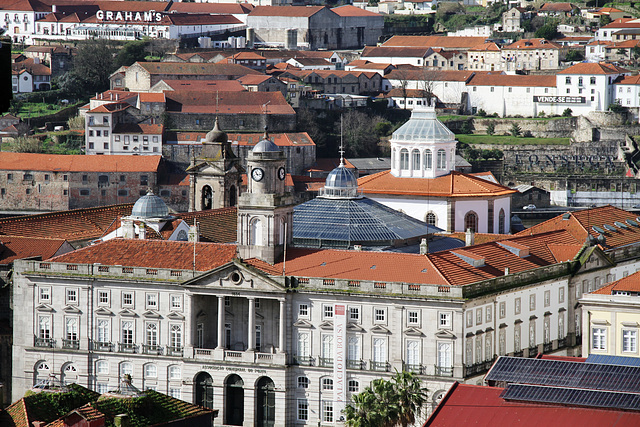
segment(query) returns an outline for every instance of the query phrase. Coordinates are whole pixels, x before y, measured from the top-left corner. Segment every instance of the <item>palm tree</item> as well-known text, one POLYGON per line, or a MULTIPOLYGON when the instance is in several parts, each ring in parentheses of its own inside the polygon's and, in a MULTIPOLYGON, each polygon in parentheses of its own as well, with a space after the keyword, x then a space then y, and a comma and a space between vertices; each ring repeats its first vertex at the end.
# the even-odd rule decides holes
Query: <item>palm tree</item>
POLYGON ((389 427, 400 426, 405 427, 416 422, 416 416, 420 416, 427 401, 427 389, 421 386, 420 379, 413 373, 402 371, 395 374, 390 380, 378 379, 372 381, 370 385, 357 395, 353 396, 352 401, 345 409, 347 427, 389 427))

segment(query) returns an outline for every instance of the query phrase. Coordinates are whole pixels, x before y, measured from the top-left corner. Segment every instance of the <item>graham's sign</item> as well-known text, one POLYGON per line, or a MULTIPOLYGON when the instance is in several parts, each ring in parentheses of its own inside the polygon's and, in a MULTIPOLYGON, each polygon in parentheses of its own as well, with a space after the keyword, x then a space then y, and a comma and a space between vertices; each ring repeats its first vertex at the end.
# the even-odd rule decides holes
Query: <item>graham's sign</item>
POLYGON ((127 11, 126 12, 116 11, 118 12, 98 10, 96 13, 96 18, 100 21, 118 21, 141 22, 159 22, 162 18, 162 13, 154 11, 137 12, 127 11))
POLYGON ((586 98, 578 96, 533 96, 533 102, 544 103, 555 103, 576 104, 582 104, 586 103, 586 98))

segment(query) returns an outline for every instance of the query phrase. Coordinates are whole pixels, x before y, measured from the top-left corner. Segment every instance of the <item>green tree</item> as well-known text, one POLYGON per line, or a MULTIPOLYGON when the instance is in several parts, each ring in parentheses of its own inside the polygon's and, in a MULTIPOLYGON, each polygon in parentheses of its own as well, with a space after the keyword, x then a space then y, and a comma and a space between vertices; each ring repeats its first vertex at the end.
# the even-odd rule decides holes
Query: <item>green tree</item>
POLYGON ((555 38, 558 34, 557 29, 557 24, 553 23, 548 23, 536 30, 534 34, 536 38, 543 38, 547 40, 551 40, 555 38))
MULTIPOLYGON (((116 70, 114 59, 115 49, 109 40, 101 39, 93 39, 79 44, 74 62, 73 69, 67 77, 70 83, 64 88, 70 90, 86 95, 97 92, 101 92, 109 88, 109 76, 116 70), (75 91, 71 86, 75 86, 75 91)), ((59 80, 59 84, 62 89, 63 85, 59 80)))
POLYGON ((565 58, 565 61, 569 62, 582 61, 584 58, 583 54, 578 50, 570 50, 567 54, 565 58))
POLYGON ((147 49, 148 41, 144 40, 134 40, 126 43, 120 50, 115 58, 115 68, 122 66, 129 66, 138 61, 144 61, 147 54, 147 49))
POLYGON ((601 15, 599 19, 599 26, 602 27, 607 25, 611 23, 612 21, 611 17, 608 15, 601 15))
POLYGON ((522 132, 520 127, 519 124, 514 122, 511 126, 510 130, 510 134, 514 137, 516 137, 520 136, 522 132))
POLYGON ((487 135, 493 135, 495 132, 495 124, 492 122, 488 123, 486 130, 487 135))
POLYGON ((353 402, 345 408, 346 422, 347 427, 382 427, 407 426, 416 422, 416 416, 420 416, 427 402, 427 389, 422 386, 419 378, 415 374, 405 371, 397 372, 390 380, 376 379, 360 393, 353 397, 353 402))
POLYGON ((565 117, 571 117, 572 115, 572 110, 569 108, 567 108, 562 112, 562 116, 565 117))

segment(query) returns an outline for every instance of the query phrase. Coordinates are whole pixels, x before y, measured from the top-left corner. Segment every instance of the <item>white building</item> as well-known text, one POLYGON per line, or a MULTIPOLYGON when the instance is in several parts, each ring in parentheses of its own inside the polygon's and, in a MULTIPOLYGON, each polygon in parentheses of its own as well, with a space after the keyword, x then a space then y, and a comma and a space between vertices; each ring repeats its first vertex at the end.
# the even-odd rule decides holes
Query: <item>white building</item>
POLYGON ((511 205, 511 194, 516 191, 492 181, 475 176, 455 172, 455 147, 457 142, 453 133, 437 119, 433 107, 413 108, 411 119, 393 133, 391 140, 391 170, 359 178, 359 183, 365 195, 369 198, 450 232, 471 230, 475 232, 504 234, 510 231, 511 205))

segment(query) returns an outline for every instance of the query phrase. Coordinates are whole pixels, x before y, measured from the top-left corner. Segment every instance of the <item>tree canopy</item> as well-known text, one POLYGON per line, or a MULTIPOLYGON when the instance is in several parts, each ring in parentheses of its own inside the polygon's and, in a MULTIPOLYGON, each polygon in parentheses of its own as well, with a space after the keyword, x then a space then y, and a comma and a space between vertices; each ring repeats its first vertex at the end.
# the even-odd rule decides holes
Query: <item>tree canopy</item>
POLYGON ((345 410, 347 427, 382 427, 407 426, 415 423, 416 417, 421 415, 423 409, 427 402, 427 389, 423 387, 418 376, 410 372, 402 371, 395 374, 390 380, 376 379, 360 393, 353 397, 353 403, 348 405, 345 410))

